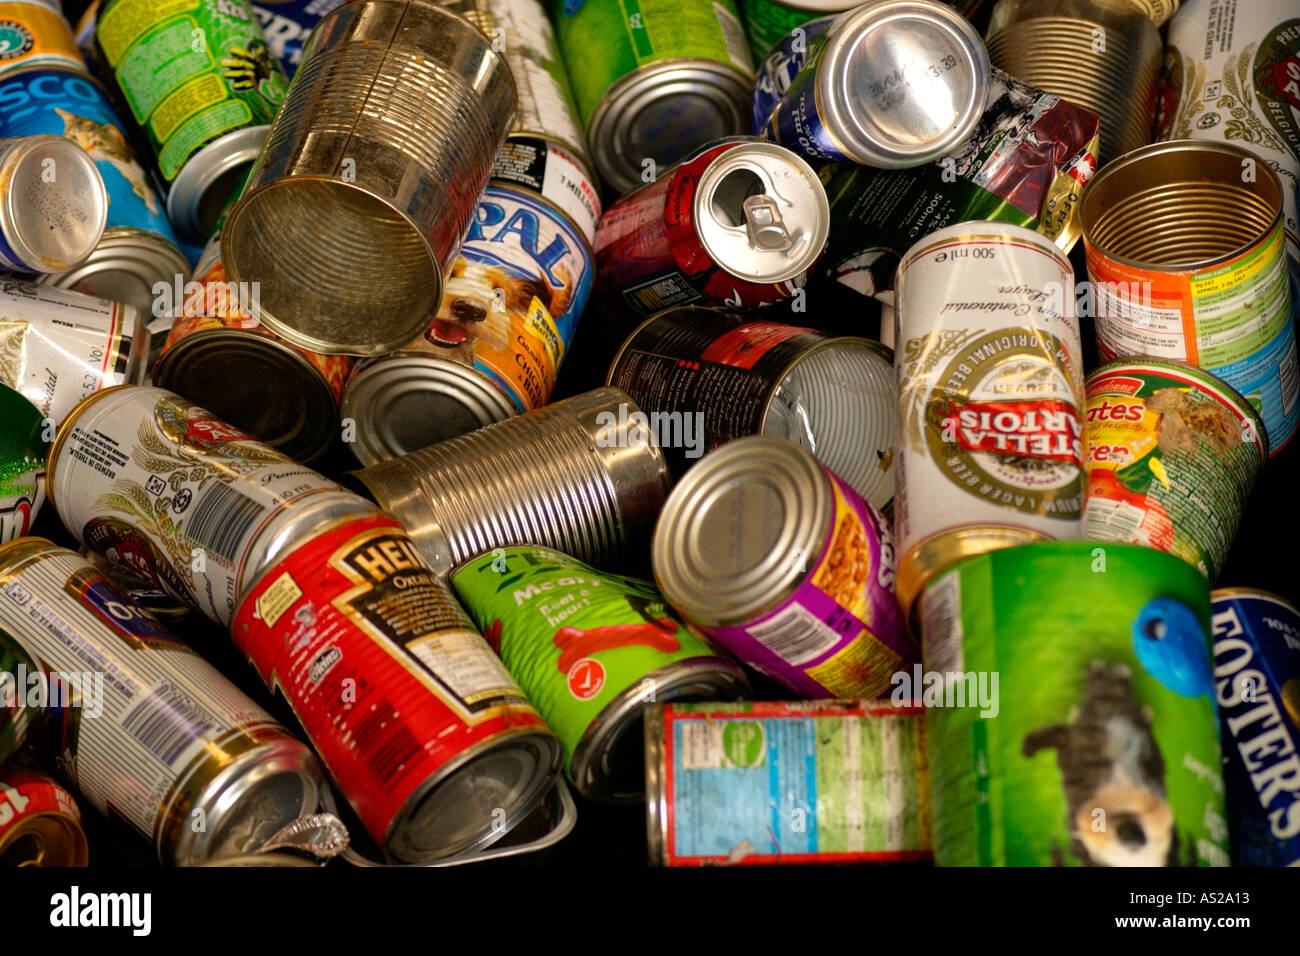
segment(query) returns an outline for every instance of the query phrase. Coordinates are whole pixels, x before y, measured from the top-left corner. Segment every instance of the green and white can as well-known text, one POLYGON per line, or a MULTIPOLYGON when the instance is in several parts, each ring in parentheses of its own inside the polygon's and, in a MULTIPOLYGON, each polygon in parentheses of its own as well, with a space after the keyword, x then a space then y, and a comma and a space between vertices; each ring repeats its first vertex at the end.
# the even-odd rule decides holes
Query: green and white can
POLYGON ((762 0, 738 0, 738 6, 744 23, 746 35, 755 60, 763 60, 781 40, 797 27, 822 16, 843 12, 861 5, 859 0, 762 0))

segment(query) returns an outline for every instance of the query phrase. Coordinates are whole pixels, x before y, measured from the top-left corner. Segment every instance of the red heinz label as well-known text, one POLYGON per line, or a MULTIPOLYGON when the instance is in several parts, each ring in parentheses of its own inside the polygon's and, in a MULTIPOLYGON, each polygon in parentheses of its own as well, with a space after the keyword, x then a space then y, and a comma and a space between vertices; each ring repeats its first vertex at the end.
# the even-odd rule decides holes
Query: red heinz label
POLYGON ((945 431, 951 429, 959 446, 967 451, 1061 460, 1079 465, 1082 459, 1081 439, 1077 411, 1066 403, 1056 400, 1041 401, 981 402, 954 405, 944 424, 945 431))

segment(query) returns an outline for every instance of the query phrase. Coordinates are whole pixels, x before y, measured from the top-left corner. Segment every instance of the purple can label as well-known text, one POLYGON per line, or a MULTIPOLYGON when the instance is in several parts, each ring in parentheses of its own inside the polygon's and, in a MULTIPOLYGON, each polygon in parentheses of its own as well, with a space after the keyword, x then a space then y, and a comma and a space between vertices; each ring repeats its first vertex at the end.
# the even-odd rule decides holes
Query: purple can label
POLYGON ((806 573, 794 594, 767 615, 740 626, 704 628, 709 635, 748 664, 799 694, 813 698, 869 699, 882 695, 890 686, 892 675, 920 660, 919 648, 907 633, 894 594, 894 553, 888 524, 865 500, 824 467, 834 494, 834 520, 814 561, 799 553, 791 556, 806 573))
POLYGON ((819 18, 804 24, 789 33, 762 62, 756 77, 754 97, 754 133, 761 134, 779 103, 807 62, 808 42, 824 34, 837 16, 833 15, 819 18))

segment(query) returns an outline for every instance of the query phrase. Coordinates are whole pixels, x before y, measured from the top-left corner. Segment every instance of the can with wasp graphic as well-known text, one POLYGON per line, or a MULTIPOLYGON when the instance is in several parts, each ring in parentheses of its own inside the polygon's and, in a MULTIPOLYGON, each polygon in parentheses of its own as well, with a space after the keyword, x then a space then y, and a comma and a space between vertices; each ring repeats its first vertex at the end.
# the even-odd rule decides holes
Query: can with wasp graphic
POLYGON ((53 778, 21 761, 5 767, 0 760, 0 869, 28 866, 53 867, 86 866, 88 859, 88 845, 81 823, 81 812, 73 797, 53 778))
POLYGON ((60 273, 84 261, 99 243, 106 224, 108 201, 104 180, 91 157, 76 144, 55 134, 39 134, 0 139, 0 272, 25 273, 60 273))
POLYGON ((43 4, 30 2, 0 2, 0 75, 14 70, 41 65, 53 65, 85 71, 85 66, 70 26, 57 10, 43 4))

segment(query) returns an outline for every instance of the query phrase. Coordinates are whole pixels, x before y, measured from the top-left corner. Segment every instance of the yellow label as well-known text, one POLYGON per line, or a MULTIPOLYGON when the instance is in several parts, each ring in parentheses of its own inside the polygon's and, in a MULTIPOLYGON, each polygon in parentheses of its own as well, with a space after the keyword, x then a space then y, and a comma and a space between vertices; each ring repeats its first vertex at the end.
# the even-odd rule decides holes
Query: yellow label
POLYGON ((859 636, 830 658, 818 665, 807 669, 806 673, 834 695, 846 698, 854 698, 888 693, 890 675, 898 670, 902 662, 902 658, 864 630, 859 636))
POLYGON ((304 594, 287 570, 259 597, 257 603, 259 616, 268 627, 273 626, 286 611, 304 594))
POLYGON ((549 312, 540 300, 534 296, 525 317, 524 329, 540 341, 545 349, 550 362, 552 377, 564 352, 564 344, 558 329, 549 312))
POLYGON ((122 0, 112 6, 98 21, 97 38, 111 66, 115 67, 128 48, 144 33, 154 25, 176 14, 198 9, 200 0, 122 0))
POLYGON ((814 573, 812 584, 869 626, 876 624, 872 619, 872 608, 867 596, 868 585, 875 573, 871 560, 871 546, 867 533, 857 512, 849 507, 838 487, 831 481, 831 487, 834 494, 834 528, 830 546, 814 573))
POLYGON ((1085 468, 1090 472, 1095 469, 1114 471, 1133 463, 1153 451, 1158 443, 1159 414, 1147 409, 1145 399, 1140 397, 1121 397, 1111 393, 1090 398, 1085 405, 1085 468))
POLYGON ((224 99, 227 91, 217 74, 205 74, 197 77, 181 86, 167 96, 157 108, 150 122, 151 129, 160 141, 166 141, 186 118, 224 99))
POLYGON ((16 24, 18 28, 7 28, 0 43, 0 70, 8 71, 20 66, 30 66, 53 59, 70 61, 75 68, 84 69, 83 59, 68 25, 57 13, 31 3, 0 3, 0 20, 16 24))

